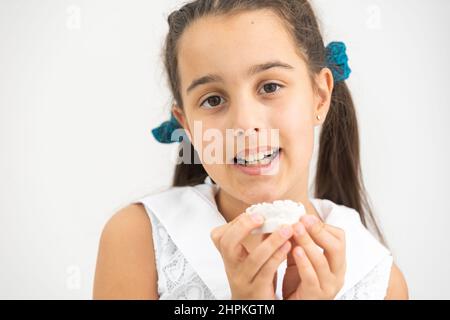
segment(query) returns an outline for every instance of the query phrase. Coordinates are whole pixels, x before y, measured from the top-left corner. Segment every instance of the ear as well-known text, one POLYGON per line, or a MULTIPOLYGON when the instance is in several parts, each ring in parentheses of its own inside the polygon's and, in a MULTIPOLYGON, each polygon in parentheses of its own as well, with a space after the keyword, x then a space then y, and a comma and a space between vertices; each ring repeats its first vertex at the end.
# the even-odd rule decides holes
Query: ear
POLYGON ((173 116, 174 116, 185 131, 190 141, 192 141, 191 138, 191 134, 189 128, 187 119, 184 112, 178 105, 174 104, 172 107, 172 112, 173 116))
POLYGON ((332 73, 329 68, 323 68, 320 72, 316 77, 316 102, 314 107, 313 120, 316 126, 323 124, 325 120, 331 104, 331 99, 334 86, 334 82, 332 73), (320 116, 320 120, 318 120, 317 116, 320 116))

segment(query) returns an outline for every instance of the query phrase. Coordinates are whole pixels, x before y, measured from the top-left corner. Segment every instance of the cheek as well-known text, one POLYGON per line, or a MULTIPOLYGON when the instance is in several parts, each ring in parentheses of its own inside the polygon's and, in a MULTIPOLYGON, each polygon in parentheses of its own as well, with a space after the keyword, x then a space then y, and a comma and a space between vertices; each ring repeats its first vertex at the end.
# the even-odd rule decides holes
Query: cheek
POLYGON ((284 112, 277 115, 277 125, 280 129, 280 141, 285 152, 286 158, 289 162, 292 165, 304 167, 308 165, 313 152, 314 138, 314 125, 312 115, 312 101, 300 101, 290 104, 284 108, 284 112))
MULTIPOLYGON (((226 178, 226 165, 227 151, 225 147, 226 135, 225 124, 221 120, 197 117, 197 118, 192 117, 189 125, 192 137, 192 144, 199 155, 203 166, 208 175, 215 181, 224 181, 226 178)), ((229 156, 232 153, 228 153, 229 156)))
POLYGON ((192 120, 189 125, 191 133, 192 140, 191 141, 198 153, 215 155, 225 157, 226 130, 225 124, 221 120, 205 118, 198 118, 192 120))

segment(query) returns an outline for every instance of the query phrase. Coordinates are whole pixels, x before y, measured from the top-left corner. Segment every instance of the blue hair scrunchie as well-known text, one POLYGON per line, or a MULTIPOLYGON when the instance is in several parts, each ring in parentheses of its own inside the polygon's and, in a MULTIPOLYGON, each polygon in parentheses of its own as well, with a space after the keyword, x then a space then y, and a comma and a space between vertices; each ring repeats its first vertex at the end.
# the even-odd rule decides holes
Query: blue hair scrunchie
POLYGON ((172 113, 169 121, 166 121, 156 128, 152 129, 152 133, 154 137, 157 141, 161 143, 168 144, 175 142, 180 142, 184 140, 185 136, 184 130, 183 133, 178 137, 178 141, 175 137, 172 137, 173 133, 178 129, 182 129, 182 127, 176 119, 172 113))
POLYGON ((326 64, 331 70, 334 78, 334 82, 338 82, 346 80, 350 76, 351 70, 348 64, 348 57, 346 53, 346 45, 342 42, 331 42, 326 48, 326 64))
MULTIPOLYGON (((334 82, 339 82, 348 79, 351 72, 348 63, 348 57, 346 53, 346 45, 342 42, 330 42, 326 48, 326 64, 332 72, 334 78, 334 82)), ((151 130, 154 137, 158 142, 166 144, 183 141, 186 137, 185 133, 177 138, 173 137, 172 136, 176 129, 182 129, 182 127, 173 115, 172 113, 170 120, 164 122, 159 126, 151 130)))

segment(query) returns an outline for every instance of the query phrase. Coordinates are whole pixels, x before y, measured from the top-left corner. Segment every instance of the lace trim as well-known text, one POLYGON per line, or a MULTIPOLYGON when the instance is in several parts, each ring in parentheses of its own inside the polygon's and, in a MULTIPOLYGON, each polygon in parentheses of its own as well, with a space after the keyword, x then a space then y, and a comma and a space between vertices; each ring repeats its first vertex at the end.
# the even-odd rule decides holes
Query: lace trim
POLYGON ((158 292, 160 300, 214 300, 216 299, 209 289, 190 265, 184 256, 174 243, 164 227, 156 216, 151 211, 146 208, 151 220, 155 253, 155 259, 158 276, 158 292))
POLYGON ((392 265, 393 261, 393 257, 389 255, 374 267, 375 268, 359 282, 337 300, 383 300, 386 296, 389 283, 392 265))

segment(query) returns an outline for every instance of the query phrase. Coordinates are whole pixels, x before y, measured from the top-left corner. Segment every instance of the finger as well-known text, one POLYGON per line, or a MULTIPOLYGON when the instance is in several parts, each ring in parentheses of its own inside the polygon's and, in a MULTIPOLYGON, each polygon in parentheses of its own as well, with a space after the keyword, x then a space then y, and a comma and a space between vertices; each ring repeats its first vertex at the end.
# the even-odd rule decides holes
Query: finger
POLYGON ((300 221, 306 228, 310 236, 314 241, 316 243, 325 250, 329 246, 335 242, 336 238, 325 226, 326 225, 315 216, 311 215, 303 215, 300 221))
POLYGON ((291 243, 287 240, 293 235, 293 231, 291 226, 286 225, 271 234, 255 248, 251 252, 246 259, 245 264, 242 271, 247 275, 247 277, 253 278, 267 261, 271 258, 276 251, 287 242, 289 242, 289 247, 291 247, 291 243))
POLYGON ((336 227, 333 226, 328 224, 324 224, 325 229, 328 231, 334 236, 338 239, 340 240, 344 240, 345 238, 345 233, 343 229, 336 227))
POLYGON ((220 239, 224 231, 227 227, 227 224, 221 226, 213 228, 210 233, 210 238, 212 239, 213 243, 217 249, 219 249, 218 246, 219 239, 220 239))
POLYGON ((315 270, 313 265, 305 252, 302 247, 298 246, 293 250, 298 272, 301 280, 300 285, 305 291, 320 291, 320 284, 318 276, 315 270))
POLYGON ((337 239, 341 241, 341 259, 338 258, 334 259, 335 261, 331 258, 329 264, 330 262, 330 268, 335 275, 341 275, 345 274, 346 266, 346 241, 345 234, 344 230, 330 225, 329 224, 325 224, 325 228, 337 238, 337 239))
POLYGON ((231 259, 239 257, 238 253, 242 251, 243 246, 240 242, 249 235, 252 230, 260 226, 264 221, 264 217, 258 214, 252 215, 246 214, 242 214, 237 221, 228 228, 224 233, 219 242, 219 251, 220 251, 231 259))
POLYGON ((305 225, 308 233, 315 243, 317 243, 320 247, 324 249, 324 254, 328 261, 331 272, 337 273, 341 270, 343 265, 345 261, 345 242, 342 238, 342 235, 335 236, 334 233, 338 234, 339 232, 336 227, 336 230, 332 227, 325 224, 316 217, 312 215, 302 216, 301 222, 305 225), (330 230, 334 230, 331 233, 330 230))
POLYGON ((321 250, 312 239, 309 234, 302 222, 300 222, 294 225, 295 233, 294 238, 296 241, 296 243, 302 247, 315 270, 321 283, 329 281, 332 275, 330 269, 326 256, 321 252, 321 250))
POLYGON ((266 261, 258 272, 253 279, 253 281, 261 281, 259 282, 273 281, 273 278, 277 271, 281 263, 286 259, 287 255, 291 248, 291 243, 287 240, 282 246, 275 251, 270 258, 266 261))
POLYGON ((226 231, 229 227, 236 223, 241 216, 242 214, 236 217, 231 221, 228 223, 216 227, 211 231, 210 236, 213 242, 217 249, 219 249, 218 244, 221 238, 226 231))

